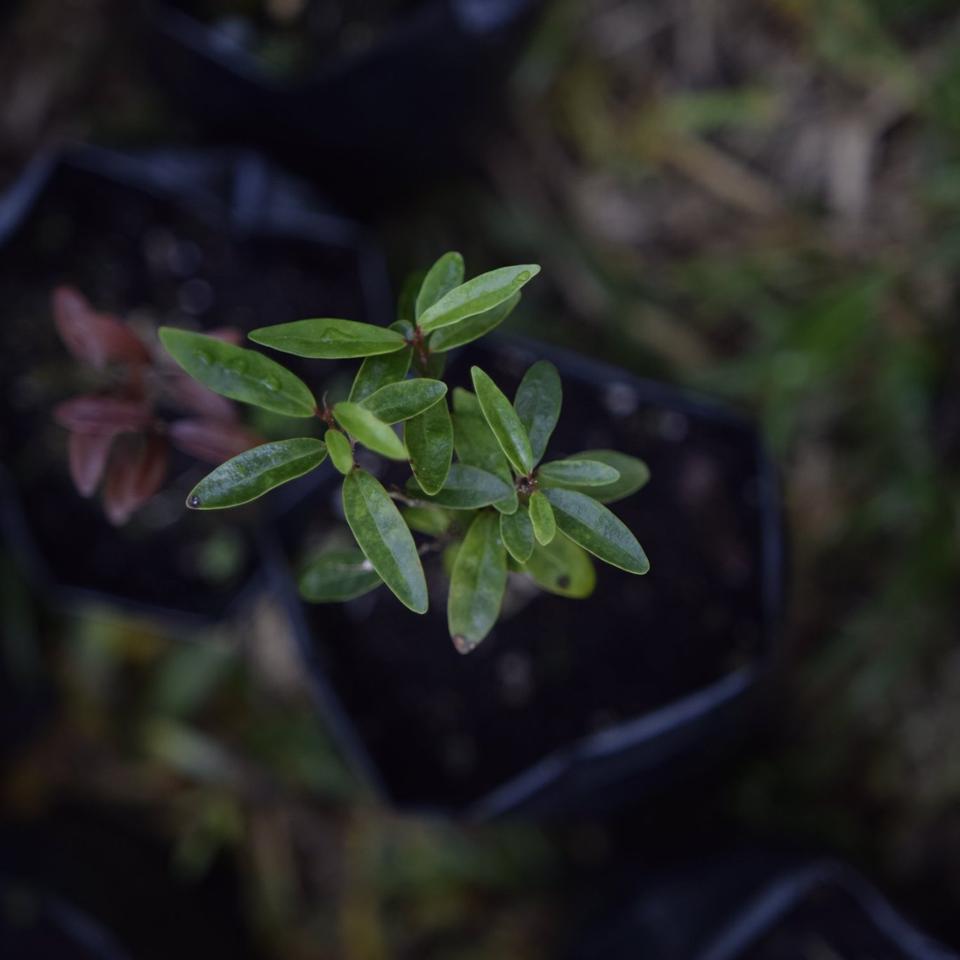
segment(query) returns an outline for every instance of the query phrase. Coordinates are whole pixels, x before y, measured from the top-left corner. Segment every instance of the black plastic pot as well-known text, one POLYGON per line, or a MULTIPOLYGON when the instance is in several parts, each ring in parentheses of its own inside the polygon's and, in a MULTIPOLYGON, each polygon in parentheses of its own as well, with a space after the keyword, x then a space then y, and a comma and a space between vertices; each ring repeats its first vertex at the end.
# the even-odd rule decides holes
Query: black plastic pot
MULTIPOLYGON (((321 313, 357 318, 381 318, 390 307, 384 265, 376 250, 353 223, 333 214, 311 212, 310 195, 250 154, 169 152, 130 156, 86 148, 36 160, 0 201, 0 298, 4 304, 4 322, 0 332, 0 499, 3 533, 17 558, 39 584, 73 597, 103 597, 157 613, 204 620, 221 618, 256 580, 261 565, 254 540, 260 505, 225 515, 186 513, 182 501, 191 484, 210 468, 184 457, 172 461, 170 484, 127 525, 118 529, 107 524, 98 501, 82 499, 71 487, 66 468, 66 435, 50 417, 53 403, 77 391, 68 384, 74 365, 55 333, 49 307, 50 290, 61 282, 76 285, 96 306, 128 317, 148 310, 156 321, 207 328, 230 324, 244 329, 321 313)), ((308 488, 302 481, 266 503, 268 510, 281 509, 308 488)))
MULTIPOLYGON (((424 618, 409 613, 384 589, 343 605, 301 604, 293 580, 279 563, 277 587, 288 602, 325 713, 355 761, 395 804, 485 818, 511 812, 599 811, 661 787, 673 778, 703 769, 740 733, 755 704, 758 683, 775 647, 782 602, 783 558, 777 480, 754 426, 707 400, 539 345, 503 340, 464 348, 448 365, 452 385, 468 385, 470 364, 480 364, 510 395, 530 362, 546 355, 558 364, 564 387, 564 410, 549 453, 561 457, 588 448, 611 447, 645 458, 653 479, 639 494, 613 506, 646 546, 653 571, 641 579, 599 564, 596 593, 586 602, 534 592, 495 628, 482 645, 465 657, 456 652, 447 635, 443 581, 429 556, 425 561, 432 609, 424 618)), ((332 483, 325 497, 317 497, 278 525, 285 560, 295 566, 310 544, 340 523, 337 487, 332 483)))
POLYGON ((818 956, 851 960, 949 960, 958 956, 913 927, 854 869, 833 860, 789 857, 763 850, 743 849, 707 860, 702 859, 644 877, 592 921, 568 960, 625 960, 641 956, 648 960, 801 960, 818 956))
POLYGON ((162 84, 179 106, 192 114, 204 130, 214 136, 267 149, 323 184, 323 191, 354 208, 369 211, 391 199, 403 198, 415 184, 425 183, 463 160, 465 139, 502 86, 505 71, 531 23, 538 0, 421 0, 363 53, 340 55, 319 63, 307 76, 286 81, 272 76, 228 35, 190 15, 197 5, 184 0, 151 0, 146 4, 148 53, 162 84))

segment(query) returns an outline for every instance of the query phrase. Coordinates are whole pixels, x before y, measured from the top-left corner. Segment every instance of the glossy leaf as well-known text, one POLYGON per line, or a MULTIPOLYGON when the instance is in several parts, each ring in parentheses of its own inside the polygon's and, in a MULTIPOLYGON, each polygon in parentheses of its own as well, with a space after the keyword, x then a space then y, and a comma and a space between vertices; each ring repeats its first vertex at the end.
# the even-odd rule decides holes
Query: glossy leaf
POLYGON ((641 546, 629 528, 604 506, 590 497, 577 491, 554 488, 546 490, 544 494, 552 505, 558 528, 576 543, 605 562, 635 574, 645 574, 649 569, 649 562, 641 546))
POLYGON ((448 624, 451 636, 458 651, 462 653, 470 652, 485 638, 498 619, 507 578, 506 555, 500 536, 498 516, 495 512, 485 511, 478 515, 469 529, 453 563, 448 600, 448 624))
POLYGON ((424 278, 416 299, 415 316, 417 320, 431 307, 449 292, 463 283, 464 271, 464 261, 460 253, 451 251, 441 256, 431 267, 424 278))
POLYGON ((531 496, 529 502, 529 512, 535 538, 542 545, 547 545, 553 540, 556 533, 556 520, 550 504, 541 491, 535 491, 531 496))
POLYGON ((502 323, 512 312, 520 301, 522 293, 518 292, 507 300, 484 312, 447 327, 442 328, 431 334, 429 344, 432 351, 447 351, 476 340, 490 332, 502 323))
POLYGON ((609 485, 619 480, 620 474, 615 468, 601 462, 583 459, 566 459, 543 464, 538 468, 537 477, 544 486, 561 486, 565 488, 595 487, 609 485))
POLYGON ((444 486, 450 470, 454 445, 453 427, 446 401, 444 398, 417 416, 404 422, 404 437, 413 473, 421 489, 428 494, 435 494, 444 486))
POLYGON ((535 465, 529 439, 525 429, 511 403, 490 377, 478 367, 474 366, 470 370, 475 391, 482 413, 504 454, 517 472, 523 474, 529 474, 535 465))
POLYGON ((562 533, 558 534, 548 546, 535 545, 532 555, 521 570, 532 577, 536 583, 546 591, 570 598, 581 599, 588 597, 594 590, 596 579, 595 569, 589 555, 562 533))
POLYGON ((527 370, 518 387, 514 402, 514 406, 529 438, 535 464, 542 459, 559 418, 562 400, 562 386, 556 367, 547 361, 538 361, 527 370))
POLYGON ((389 353, 371 356, 364 359, 354 379, 348 399, 352 402, 361 402, 385 385, 404 380, 411 364, 412 348, 407 348, 389 353))
POLYGON ((390 426, 382 421, 364 407, 358 404, 345 401, 335 405, 332 412, 335 419, 354 439, 369 449, 390 459, 399 460, 407 460, 407 452, 402 441, 390 426))
POLYGON ((238 423, 196 418, 184 418, 169 424, 168 435, 171 442, 176 448, 206 463, 218 465, 264 442, 264 438, 238 423))
POLYGON ((450 291, 421 315, 418 322, 425 334, 485 312, 509 299, 540 271, 540 266, 533 264, 500 268, 478 276, 450 291))
POLYGON ((446 384, 438 380, 423 378, 419 378, 387 384, 362 401, 362 405, 385 423, 394 423, 407 420, 425 411, 443 398, 447 392, 446 384))
POLYGON ((325 433, 324 438, 331 461, 336 470, 345 476, 354 468, 354 458, 352 445, 346 435, 340 431, 332 428, 325 433))
POLYGON ((455 462, 451 466, 444 486, 434 495, 425 494, 414 479, 408 483, 408 489, 414 497, 442 507, 459 510, 474 509, 489 505, 503 498, 511 489, 499 478, 492 474, 475 467, 455 462))
POLYGON ((185 371, 218 394, 285 415, 299 417, 312 417, 316 409, 316 402, 307 385, 284 367, 260 353, 233 345, 216 338, 170 327, 162 327, 159 332, 160 341, 185 371))
POLYGON ((606 464, 618 471, 619 477, 616 481, 600 486, 583 486, 573 483, 560 483, 552 481, 549 485, 578 490, 603 503, 612 503, 631 495, 641 489, 649 480, 650 472, 646 464, 641 460, 618 451, 602 449, 595 449, 577 453, 570 459, 595 461, 606 464))
POLYGON ((383 582, 371 563, 359 549, 328 550, 317 555, 306 564, 300 573, 298 584, 301 596, 308 601, 316 603, 343 602, 357 598, 380 586, 383 582))
POLYGON ((237 506, 256 499, 278 486, 304 475, 317 467, 327 458, 327 448, 323 442, 314 438, 297 438, 266 443, 245 452, 222 464, 200 481, 187 495, 187 506, 193 509, 218 509, 237 506))
POLYGON ((404 348, 406 342, 400 332, 384 327, 337 318, 313 318, 260 328, 251 332, 248 338, 257 343, 287 353, 306 358, 334 359, 363 357, 394 352, 404 348))
POLYGON ((528 509, 522 505, 512 514, 500 514, 500 527, 501 537, 506 548, 514 559, 521 564, 526 563, 533 551, 535 543, 534 532, 528 509))
POLYGON ((450 512, 442 508, 425 505, 426 506, 405 507, 401 509, 401 513, 407 524, 412 530, 432 536, 438 536, 446 532, 450 525, 452 518, 450 512))
POLYGON ((454 416, 454 444, 460 462, 480 468, 496 475, 508 485, 509 493, 493 505, 501 512, 512 513, 517 509, 517 495, 510 466, 484 418, 474 395, 459 389, 455 391, 454 404, 460 408, 454 416))
POLYGON ((415 612, 424 613, 428 606, 427 588, 422 566, 412 535, 395 504, 381 484, 370 474, 360 469, 355 469, 344 479, 342 495, 345 517, 358 544, 384 582, 403 604, 415 612))

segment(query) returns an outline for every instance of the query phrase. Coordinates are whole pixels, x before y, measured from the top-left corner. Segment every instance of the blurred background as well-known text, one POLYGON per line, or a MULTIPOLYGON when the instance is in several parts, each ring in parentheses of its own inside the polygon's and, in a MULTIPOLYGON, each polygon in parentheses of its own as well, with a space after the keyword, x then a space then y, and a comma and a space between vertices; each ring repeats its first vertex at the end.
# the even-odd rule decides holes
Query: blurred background
MULTIPOLYGON (((869 876, 922 926, 948 944, 960 945, 960 655, 958 640, 960 412, 956 270, 960 264, 960 12, 950 0, 554 0, 525 8, 472 75, 444 89, 445 57, 468 58, 444 29, 415 57, 429 81, 406 86, 402 55, 384 67, 413 108, 402 111, 367 91, 339 112, 300 100, 282 131, 267 128, 280 109, 194 61, 214 29, 213 49, 252 62, 274 92, 334 58, 366 54, 431 4, 237 0, 143 5, 111 0, 26 0, 0 9, 0 187, 11 188, 36 157, 77 141, 125 151, 231 145, 261 150, 382 248, 394 284, 450 247, 462 250, 472 271, 538 259, 544 274, 512 324, 524 333, 726 401, 758 422, 782 478, 789 544, 788 613, 764 711, 743 746, 708 785, 601 817, 474 824, 393 813, 347 768, 311 701, 290 630, 270 590, 253 592, 241 614, 189 632, 100 600, 66 609, 35 588, 9 549, 0 555, 0 610, 5 718, 0 848, 68 896, 83 888, 109 914, 118 940, 146 929, 157 956, 209 954, 272 958, 565 957, 603 883, 626 869, 686 856, 724 836, 839 857, 869 876), (359 161, 335 132, 366 118, 359 161), (395 152, 383 144, 404 132, 419 148, 395 152)), ((470 30, 498 29, 508 3, 465 3, 470 30)), ((783 956, 836 957, 813 949, 783 956)))

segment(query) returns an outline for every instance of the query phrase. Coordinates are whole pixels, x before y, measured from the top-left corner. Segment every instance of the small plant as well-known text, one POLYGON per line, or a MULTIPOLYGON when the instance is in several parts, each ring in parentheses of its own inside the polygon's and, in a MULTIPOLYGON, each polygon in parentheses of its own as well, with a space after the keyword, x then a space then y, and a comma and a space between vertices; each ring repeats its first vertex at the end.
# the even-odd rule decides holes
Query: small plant
MULTIPOLYGON (((71 398, 56 406, 53 418, 68 431, 69 470, 75 487, 82 496, 91 497, 102 484, 103 511, 113 525, 122 525, 162 487, 167 475, 170 445, 207 463, 218 464, 262 442, 262 438, 239 423, 234 405, 182 374, 154 341, 140 336, 133 328, 115 316, 97 311, 78 290, 63 285, 52 292, 51 303, 55 326, 63 343, 79 364, 78 371, 94 390, 71 398)), ((224 340, 239 340, 240 332, 226 328, 217 334, 224 340)))
POLYGON ((186 504, 195 510, 239 506, 319 467, 328 458, 343 477, 342 508, 358 549, 324 551, 311 560, 301 575, 300 590, 313 602, 347 601, 385 584, 408 609, 423 614, 429 605, 421 554, 442 549, 450 580, 447 608, 449 629, 458 651, 469 652, 485 637, 498 619, 509 570, 529 575, 542 589, 578 599, 591 593, 595 578, 589 554, 633 574, 647 573, 649 562, 634 535, 605 505, 636 492, 649 478, 644 463, 610 449, 586 451, 567 459, 542 462, 561 410, 561 383, 555 366, 543 360, 527 369, 512 403, 481 368, 471 368, 473 391, 452 390, 452 414, 442 376, 446 352, 482 337, 500 324, 518 304, 522 287, 540 271, 536 264, 499 268, 465 282, 462 256, 452 252, 441 257, 424 276, 405 286, 396 321, 389 328, 332 318, 302 320, 254 330, 249 336, 255 343, 304 358, 364 358, 344 401, 318 404, 304 381, 263 354, 186 330, 162 327, 159 338, 185 371, 219 394, 293 417, 319 417, 326 426, 323 440, 307 437, 265 443, 222 464, 190 491, 186 504), (376 476, 384 467, 369 454, 408 465, 411 475, 404 486, 388 489, 376 476), (429 538, 418 546, 413 533, 429 538), (403 423, 402 439, 393 425, 403 423))

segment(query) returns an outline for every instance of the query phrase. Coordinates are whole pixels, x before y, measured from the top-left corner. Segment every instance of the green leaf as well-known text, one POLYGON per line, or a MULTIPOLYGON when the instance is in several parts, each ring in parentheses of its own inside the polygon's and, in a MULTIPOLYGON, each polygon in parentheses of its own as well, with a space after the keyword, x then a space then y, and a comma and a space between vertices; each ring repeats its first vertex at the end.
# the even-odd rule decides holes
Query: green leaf
POLYGON ((337 471, 344 475, 348 474, 354 467, 354 458, 352 445, 346 435, 338 430, 332 428, 327 430, 324 438, 332 462, 337 471))
POLYGON ((309 388, 297 377, 281 365, 258 352, 242 348, 215 338, 171 327, 160 327, 159 337, 165 348, 188 374, 218 394, 288 416, 301 417, 312 417, 316 410, 316 402, 309 388))
POLYGON ((650 471, 643 461, 618 451, 601 449, 583 451, 573 455, 572 460, 588 460, 603 463, 617 470, 619 474, 619 479, 603 486, 589 486, 573 483, 562 483, 552 480, 549 485, 578 490, 603 503, 611 503, 627 497, 645 486, 650 477, 650 471))
POLYGON ((396 318, 397 322, 409 326, 409 331, 412 335, 416 314, 416 301, 421 287, 426 275, 425 270, 419 269, 410 273, 404 278, 397 304, 397 313, 396 318))
POLYGON ((422 378, 405 380, 383 386, 364 400, 362 405, 385 423, 393 423, 409 419, 422 413, 442 399, 447 393, 447 385, 438 380, 422 378))
POLYGON ((456 556, 452 570, 447 609, 449 630, 458 651, 465 654, 475 648, 491 630, 499 615, 507 577, 506 554, 499 535, 498 514, 485 510, 474 520, 456 556))
POLYGON ((516 307, 520 300, 522 294, 518 291, 506 301, 482 313, 441 329, 430 335, 429 346, 432 351, 447 351, 478 339, 490 332, 502 323, 516 307))
POLYGON ((427 495, 413 478, 408 482, 407 488, 415 498, 443 507, 460 510, 475 509, 489 505, 502 498, 509 492, 509 488, 499 477, 475 467, 459 463, 455 463, 450 466, 448 475, 442 488, 434 495, 427 495))
POLYGON ((401 333, 388 328, 336 318, 318 318, 302 320, 260 328, 251 332, 249 338, 259 344, 300 357, 330 359, 363 357, 394 352, 404 348, 406 343, 401 333))
POLYGON ((485 470, 499 477, 509 486, 511 492, 503 499, 493 504, 500 512, 513 513, 517 508, 517 495, 509 464, 481 412, 475 395, 457 387, 454 391, 454 406, 457 411, 454 415, 454 444, 460 462, 485 470))
POLYGON ((385 385, 403 380, 409 369, 412 356, 412 348, 408 348, 390 353, 367 357, 363 361, 354 379, 348 399, 352 402, 361 402, 385 385))
POLYGON ((406 523, 412 530, 432 536, 439 536, 447 531, 451 523, 452 517, 448 511, 434 506, 418 506, 414 507, 402 507, 401 513, 406 523))
POLYGON ((645 574, 649 569, 649 562, 641 546, 631 531, 612 512, 592 498, 578 491, 555 488, 546 490, 545 495, 553 508, 557 524, 560 530, 576 543, 605 562, 635 574, 645 574))
POLYGON ((527 370, 517 390, 514 405, 521 422, 528 434, 535 464, 541 460, 558 421, 562 402, 562 386, 556 367, 547 361, 538 361, 527 370))
POLYGON ((390 459, 399 460, 407 460, 407 452, 402 441, 390 426, 361 405, 347 401, 342 401, 334 406, 332 411, 335 419, 354 439, 368 448, 390 459))
POLYGON ((363 552, 357 549, 327 551, 318 555, 305 565, 299 577, 299 588, 301 596, 308 601, 316 603, 343 602, 362 596, 381 585, 383 581, 363 552))
POLYGON ((601 462, 583 459, 566 459, 543 464, 538 468, 537 476, 544 486, 560 486, 566 488, 595 487, 609 485, 619 480, 620 474, 615 468, 601 462))
POLYGON ((246 503, 258 498, 277 486, 306 474, 320 465, 327 456, 327 446, 316 438, 298 438, 267 443, 246 451, 220 465, 196 485, 187 496, 187 506, 193 509, 217 509, 231 507, 246 503))
POLYGON ((518 473, 529 474, 535 465, 529 439, 525 429, 511 403, 490 377, 478 367, 474 366, 471 370, 472 381, 483 415, 505 455, 518 473))
POLYGON ((423 332, 428 333, 484 312, 509 299, 540 271, 540 266, 533 264, 500 268, 480 275, 450 291, 421 315, 418 322, 423 332))
POLYGON ((536 491, 530 496, 529 505, 529 511, 535 537, 541 545, 547 545, 552 541, 556 533, 556 520, 550 504, 541 491, 536 491))
POLYGON ((429 356, 425 369, 421 370, 421 375, 429 378, 438 379, 442 377, 446 366, 447 354, 444 352, 431 352, 429 356))
POLYGON ((592 561, 586 552, 561 533, 547 546, 536 545, 530 558, 522 569, 533 578, 536 583, 546 591, 570 598, 581 599, 588 597, 595 587, 596 574, 592 561))
POLYGON ((428 606, 427 588, 422 566, 412 535, 396 506, 383 487, 372 475, 362 469, 355 469, 344 479, 342 495, 344 514, 358 544, 384 582, 403 604, 415 612, 424 613, 428 606))
POLYGON ((409 456, 411 469, 421 489, 429 494, 434 494, 442 488, 447 479, 451 464, 454 443, 453 428, 446 400, 441 400, 417 416, 404 422, 404 436, 409 456))
POLYGON ((463 283, 464 271, 464 262, 460 253, 450 251, 441 256, 433 265, 424 278, 416 299, 415 314, 418 321, 424 312, 452 290, 463 283))
POLYGON ((514 559, 520 564, 527 563, 534 549, 534 532, 528 509, 521 505, 513 514, 500 514, 500 527, 501 537, 506 548, 514 559))

